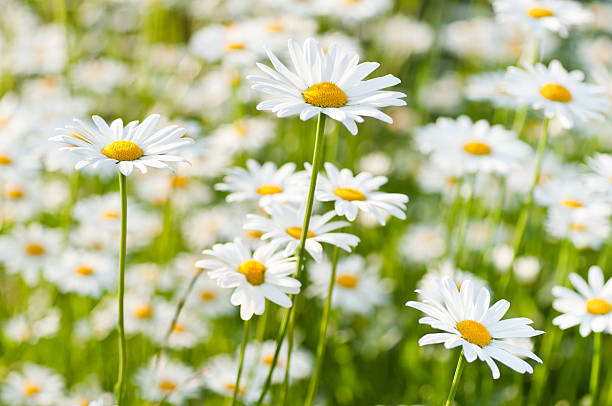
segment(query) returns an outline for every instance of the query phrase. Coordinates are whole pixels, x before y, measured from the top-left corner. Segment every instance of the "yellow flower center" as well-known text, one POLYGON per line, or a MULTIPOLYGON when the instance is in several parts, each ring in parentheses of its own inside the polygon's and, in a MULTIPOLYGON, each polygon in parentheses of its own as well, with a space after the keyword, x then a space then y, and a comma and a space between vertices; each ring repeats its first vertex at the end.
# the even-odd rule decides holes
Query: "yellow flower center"
MULTIPOLYGON (((232 392, 234 391, 236 387, 234 384, 229 383, 225 385, 227 390, 232 392)), ((243 395, 245 391, 244 388, 239 388, 238 391, 239 395, 243 395)))
POLYGON ((233 43, 228 43, 227 45, 227 49, 231 51, 237 50, 241 50, 245 49, 245 45, 241 43, 235 42, 233 43))
POLYGON ((542 7, 531 7, 527 12, 527 13, 530 17, 540 19, 538 18, 549 17, 554 16, 554 12, 549 9, 542 7))
POLYGON ((45 254, 45 247, 37 243, 30 243, 32 244, 28 244, 25 248, 25 250, 28 255, 35 256, 39 256, 45 254))
POLYGON ((261 231, 253 230, 248 230, 247 233, 248 237, 255 239, 260 239, 263 234, 261 231))
POLYGON ((206 301, 210 301, 214 300, 216 296, 214 292, 208 291, 203 291, 200 296, 202 300, 206 301))
POLYGON ((279 22, 274 22, 267 25, 267 27, 268 31, 273 32, 280 32, 284 31, 285 28, 283 24, 279 22))
POLYGON ((261 262, 251 259, 243 262, 238 268, 238 272, 244 275, 249 283, 254 286, 262 285, 265 281, 265 277, 264 275, 266 268, 261 262))
POLYGON ((570 208, 579 208, 583 206, 580 202, 575 200, 569 199, 563 199, 561 203, 562 203, 563 206, 570 208))
POLYGON ((184 332, 185 330, 184 326, 181 325, 177 323, 173 328, 172 331, 177 333, 184 332))
MULTIPOLYGON (((291 227, 286 230, 286 233, 292 237, 296 239, 301 239, 302 227, 291 227)), ((307 238, 311 238, 315 236, 313 232, 309 229, 307 233, 307 238)))
POLYGON ((12 163, 12 161, 9 157, 1 155, 0 156, 0 165, 8 165, 12 163))
POLYGON ((107 210, 102 213, 102 218, 105 219, 109 220, 114 219, 118 219, 120 215, 119 212, 118 212, 114 210, 107 210))
POLYGON ((178 175, 174 175, 176 176, 173 176, 170 183, 173 188, 183 188, 187 186, 188 182, 188 178, 183 176, 178 175))
POLYGON ((245 125, 241 123, 235 123, 234 126, 236 133, 237 131, 238 136, 242 137, 242 136, 246 135, 248 131, 245 125))
POLYGON ((80 275, 87 276, 93 274, 94 270, 90 267, 84 266, 80 266, 82 267, 77 268, 75 272, 80 275))
POLYGON ((39 393, 40 389, 39 386, 33 383, 27 383, 24 388, 24 392, 26 396, 31 396, 36 394, 39 393))
POLYGON ((464 150, 468 153, 472 155, 479 155, 477 156, 489 155, 491 152, 491 148, 485 143, 477 141, 471 141, 473 142, 469 142, 464 145, 464 150))
POLYGON ((282 192, 282 188, 278 186, 274 185, 263 185, 257 188, 257 193, 261 195, 268 195, 277 194, 282 192))
POLYGON ((593 298, 588 300, 586 304, 587 312, 594 315, 601 315, 608 314, 612 309, 612 304, 604 299, 597 298, 593 298))
POLYGON ((174 382, 167 380, 163 380, 165 381, 160 382, 158 386, 162 391, 169 392, 173 391, 176 389, 176 385, 174 382))
MULTIPOLYGON (((271 365, 273 361, 274 358, 273 355, 269 355, 263 358, 263 363, 266 365, 271 365)), ((277 359, 276 365, 279 366, 281 364, 279 359, 277 359)))
POLYGON ((341 287, 349 289, 352 289, 356 287, 358 283, 358 278, 352 275, 345 274, 338 277, 336 281, 341 287))
POLYGON ((143 152, 140 147, 131 141, 123 140, 118 141, 114 141, 110 143, 102 149, 101 153, 109 158, 114 159, 118 161, 133 161, 138 159, 143 156, 143 152))
POLYGON ((9 188, 6 193, 7 198, 16 200, 22 198, 26 195, 25 194, 23 190, 19 188, 13 187, 14 188, 9 188))
POLYGON ((332 107, 337 108, 345 106, 347 102, 347 96, 343 90, 333 83, 329 82, 321 82, 311 86, 303 92, 303 97, 306 102, 317 107, 326 108, 332 107))
POLYGON ((144 319, 150 319, 152 316, 152 308, 148 305, 144 305, 135 309, 134 314, 137 318, 144 319))
POLYGON ((491 336, 486 327, 482 324, 478 322, 471 320, 465 320, 457 323, 456 328, 460 333, 463 339, 473 344, 483 347, 489 344, 491 340, 491 336))
POLYGON ((587 229, 588 228, 584 225, 576 223, 570 223, 569 227, 571 231, 572 230, 577 231, 582 231, 587 229))
POLYGON ((555 102, 566 103, 572 101, 572 95, 568 89, 558 84, 554 83, 550 83, 543 86, 540 91, 541 95, 547 99, 555 102))
POLYGON ((366 198, 364 194, 359 190, 352 188, 339 187, 334 190, 334 194, 344 200, 351 201, 364 201, 366 198))

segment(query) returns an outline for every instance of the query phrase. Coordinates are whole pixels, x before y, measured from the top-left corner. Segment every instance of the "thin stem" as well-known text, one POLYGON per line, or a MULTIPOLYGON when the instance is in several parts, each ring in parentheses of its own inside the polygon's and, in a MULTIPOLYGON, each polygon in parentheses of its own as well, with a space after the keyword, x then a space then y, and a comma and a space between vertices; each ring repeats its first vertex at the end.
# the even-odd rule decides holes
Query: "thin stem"
MULTIPOLYGON (((287 343, 288 343, 286 364, 285 367, 285 373, 280 397, 282 406, 287 406, 288 402, 288 398, 290 374, 291 356, 293 348, 294 342, 294 336, 295 316, 296 312, 294 310, 291 314, 288 329, 287 343)), ((297 297, 294 299, 297 301, 297 297)))
POLYGON ((321 325, 313 373, 310 380, 308 392, 304 406, 311 406, 316 392, 320 373, 323 361, 326 343, 326 337, 330 311, 332 294, 336 279, 336 273, 339 254, 339 247, 335 247, 333 254, 332 267, 330 278, 325 306, 323 310, 321 325))
POLYGON ((444 406, 451 406, 453 403, 458 386, 463 370, 464 366, 463 355, 463 350, 462 350, 459 357, 452 383, 447 400, 444 406))
POLYGON ((599 376, 601 360, 601 343, 602 339, 601 336, 601 332, 595 332, 594 335, 592 364, 590 380, 590 386, 589 384, 591 399, 591 405, 596 405, 597 403, 599 376))
POLYGON ((249 320, 245 320, 243 330, 243 337, 240 352, 240 359, 233 394, 231 406, 235 406, 237 404, 237 400, 239 392, 240 385, 240 381, 243 369, 244 363, 244 359, 245 351, 249 336, 249 327, 250 325, 249 320))
POLYGON ((459 226, 458 235, 458 244, 456 253, 455 258, 455 265, 459 268, 462 257, 465 240, 464 236, 468 225, 474 198, 475 193, 476 179, 477 174, 473 174, 470 184, 470 193, 468 198, 465 203, 464 208, 463 217, 459 226))
POLYGON ((505 292, 511 279, 513 266, 524 235, 530 212, 531 207, 533 203, 533 197, 535 189, 537 186, 540 178, 541 166, 544 153, 546 149, 548 139, 550 119, 546 118, 543 123, 542 134, 538 144, 536 165, 532 182, 527 198, 522 208, 517 224, 512 242, 513 258, 507 271, 505 274, 501 284, 501 292, 505 292))
POLYGON ((122 405, 125 389, 125 381, 127 374, 127 346, 124 328, 124 301, 125 279, 127 236, 127 177, 119 171, 119 184, 121 199, 121 235, 120 246, 119 269, 118 315, 119 352, 119 362, 118 379, 115 388, 116 397, 118 406, 122 405))
MULTIPOLYGON (((324 137, 324 132, 326 116, 319 112, 315 138, 315 143, 310 183, 308 195, 306 204, 306 208, 299 246, 296 253, 297 257, 295 276, 298 276, 303 265, 306 239, 313 207, 317 179, 323 157, 322 155, 325 138, 324 137)), ((270 368, 257 403, 258 406, 262 405, 265 396, 271 383, 272 375, 276 366, 281 347, 286 334, 290 319, 295 309, 295 301, 293 301, 292 306, 286 310, 280 328, 277 340, 275 352, 271 363, 270 368)))

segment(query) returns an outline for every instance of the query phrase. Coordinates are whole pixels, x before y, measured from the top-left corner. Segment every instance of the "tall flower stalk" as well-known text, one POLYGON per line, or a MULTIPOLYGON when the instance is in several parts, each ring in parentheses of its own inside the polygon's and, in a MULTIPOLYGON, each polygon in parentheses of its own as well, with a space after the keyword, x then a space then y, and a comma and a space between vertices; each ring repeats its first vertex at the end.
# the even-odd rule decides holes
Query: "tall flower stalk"
POLYGON ((120 243, 119 266, 118 310, 119 355, 118 374, 117 382, 115 386, 115 392, 118 406, 122 405, 125 391, 127 371, 127 345, 124 328, 124 304, 125 282, 126 255, 127 249, 127 177, 119 171, 118 174, 121 199, 121 232, 120 243))
POLYGON ((459 359, 457 364, 449 394, 445 403, 445 406, 452 406, 458 387, 459 382, 464 368, 464 362, 463 349, 460 354, 459 359))
POLYGON ((240 356, 239 365, 237 373, 236 380, 234 387, 231 406, 235 406, 237 403, 238 395, 240 391, 240 382, 244 364, 245 351, 249 336, 249 327, 250 325, 249 320, 245 320, 243 330, 243 337, 240 350, 240 356))
POLYGON ((602 332, 594 332, 593 348, 592 367, 591 369, 590 382, 589 386, 591 399, 591 404, 596 406, 597 402, 599 381, 599 376, 601 361, 601 350, 602 332))

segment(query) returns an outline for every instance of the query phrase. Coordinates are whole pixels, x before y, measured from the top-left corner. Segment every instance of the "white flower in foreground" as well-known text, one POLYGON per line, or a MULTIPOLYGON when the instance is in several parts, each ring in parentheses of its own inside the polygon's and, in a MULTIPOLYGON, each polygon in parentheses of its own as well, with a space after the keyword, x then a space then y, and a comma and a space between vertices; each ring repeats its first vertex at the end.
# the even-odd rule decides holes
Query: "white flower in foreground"
POLYGON ((9 373, 7 377, 3 379, 1 397, 3 402, 9 405, 38 406, 54 406, 61 402, 63 396, 64 382, 63 378, 54 371, 48 368, 27 362, 23 367, 22 372, 13 371, 9 373))
POLYGON ((526 104, 537 110, 543 110, 544 115, 549 118, 557 118, 565 128, 572 128, 576 122, 587 122, 591 120, 603 121, 610 108, 610 103, 603 89, 598 86, 584 83, 584 73, 577 70, 567 72, 558 60, 553 60, 548 67, 540 63, 533 65, 526 64, 523 69, 511 66, 507 71, 505 87, 508 93, 516 97, 519 104, 526 104))
POLYGON ((396 193, 385 193, 377 190, 389 180, 383 176, 375 176, 364 171, 355 176, 349 169, 338 170, 332 163, 325 163, 326 175, 322 175, 318 180, 316 198, 321 202, 333 201, 335 205, 335 211, 338 216, 345 216, 350 221, 354 221, 357 216, 359 210, 373 214, 380 224, 384 225, 386 221, 383 213, 388 213, 401 219, 405 219, 406 203, 408 199, 407 195, 396 193))
POLYGON ((316 40, 309 38, 304 43, 302 48, 295 40, 288 40, 289 53, 292 63, 293 71, 289 70, 272 52, 266 51, 275 69, 259 63, 256 65, 269 77, 253 75, 246 77, 255 84, 251 87, 273 97, 258 104, 257 110, 270 110, 281 118, 300 114, 300 119, 307 120, 322 112, 333 119, 342 122, 353 135, 358 134, 357 124, 364 121, 363 117, 373 117, 392 124, 392 118, 378 109, 387 106, 402 106, 407 103, 401 99, 405 97, 405 93, 380 90, 398 84, 401 80, 391 75, 365 80, 363 79, 379 67, 378 63, 370 62, 359 63, 359 56, 354 53, 333 44, 326 53, 316 40))
MULTIPOLYGON (((289 206, 272 203, 264 208, 271 218, 252 214, 247 215, 247 223, 243 226, 245 230, 259 231, 263 233, 261 238, 275 244, 285 247, 285 255, 291 255, 296 252, 300 241, 305 210, 304 204, 298 209, 289 206)), ((321 243, 328 243, 339 247, 348 252, 359 243, 359 238, 351 234, 331 232, 351 224, 344 221, 329 221, 335 216, 335 212, 331 211, 323 215, 312 215, 310 222, 305 247, 306 251, 319 263, 322 259, 323 249, 321 243)))
POLYGON ((605 330, 612 334, 612 278, 605 282, 602 270, 597 266, 590 266, 588 273, 588 283, 576 273, 570 274, 569 278, 572 284, 578 292, 561 286, 555 286, 552 291, 556 298, 553 303, 553 308, 558 311, 564 313, 553 320, 553 324, 559 326, 562 330, 578 325, 581 336, 586 337, 592 332, 601 332, 605 330))
POLYGON ((578 2, 563 0, 493 0, 493 6, 498 20, 504 23, 518 23, 527 30, 541 37, 548 31, 557 33, 562 37, 567 37, 569 27, 583 25, 591 21, 592 14, 587 10, 578 2))
POLYGON ((308 188, 306 177, 295 173, 295 164, 288 163, 278 168, 273 162, 267 162, 262 165, 251 159, 246 162, 247 169, 236 167, 227 170, 223 183, 218 184, 214 187, 218 190, 231 192, 225 199, 229 202, 236 202, 252 200, 258 200, 262 207, 272 201, 282 203, 291 202, 297 204, 303 200, 308 188))
POLYGON ((465 280, 459 288, 451 278, 437 280, 442 301, 438 301, 419 290, 415 291, 422 297, 422 302, 408 301, 406 305, 421 311, 427 315, 418 321, 445 332, 427 334, 419 340, 419 346, 443 343, 447 349, 461 346, 466 360, 471 363, 477 358, 487 363, 492 372, 493 378, 498 379, 500 375, 495 359, 520 373, 533 373, 533 367, 518 356, 527 357, 541 363, 541 359, 531 352, 522 347, 510 343, 504 339, 532 337, 544 333, 531 327, 532 320, 525 318, 514 318, 501 320, 511 304, 503 298, 490 307, 490 292, 485 288, 480 288, 476 295, 471 281, 465 280))
POLYGON ((240 315, 243 320, 249 320, 254 314, 259 315, 263 314, 265 310, 265 298, 283 307, 291 307, 291 300, 286 294, 298 294, 301 286, 300 282, 289 276, 295 271, 296 261, 294 257, 288 257, 283 252, 277 251, 278 245, 274 244, 267 244, 258 248, 253 252, 241 239, 237 238, 233 242, 224 244, 215 244, 212 250, 206 250, 202 253, 208 257, 195 265, 209 271, 210 278, 215 279, 220 287, 227 288, 235 288, 231 298, 231 303, 235 306, 240 305, 240 315))
POLYGON ((528 145, 518 139, 513 131, 507 130, 500 125, 491 126, 486 120, 480 120, 474 123, 468 116, 460 116, 456 120, 448 118, 440 118, 434 123, 426 125, 419 130, 417 137, 418 148, 423 152, 427 153, 431 152, 434 161, 443 165, 451 162, 462 174, 480 172, 506 174, 516 167, 528 157, 531 151, 528 145))
POLYGON ((157 402, 162 401, 169 404, 176 405, 183 405, 187 399, 196 397, 201 387, 201 382, 200 378, 192 368, 183 364, 178 361, 162 358, 157 363, 153 359, 149 365, 141 368, 136 372, 135 380, 143 398, 152 402, 157 402))
POLYGON ((131 174, 134 168, 138 168, 142 173, 148 172, 148 167, 172 169, 166 162, 187 162, 183 157, 168 154, 192 142, 192 139, 185 136, 186 129, 175 125, 170 125, 155 131, 160 118, 156 113, 148 117, 140 124, 136 121, 132 121, 124 127, 122 119, 115 119, 110 126, 99 116, 92 116, 95 127, 77 119, 75 125, 70 125, 58 130, 58 135, 50 139, 69 145, 63 148, 79 154, 84 158, 76 164, 75 168, 79 169, 91 166, 94 169, 115 164, 119 166, 121 173, 127 176, 131 174))

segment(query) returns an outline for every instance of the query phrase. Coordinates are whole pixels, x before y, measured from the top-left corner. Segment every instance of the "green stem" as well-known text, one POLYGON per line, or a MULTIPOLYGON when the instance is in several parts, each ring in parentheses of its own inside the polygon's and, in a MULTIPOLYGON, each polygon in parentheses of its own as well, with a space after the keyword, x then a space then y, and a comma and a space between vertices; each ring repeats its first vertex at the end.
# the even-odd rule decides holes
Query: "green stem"
POLYGON ((512 273, 514 262, 516 258, 524 235, 530 212, 531 207, 533 203, 533 195, 539 181, 543 156, 546 149, 548 139, 550 118, 546 118, 543 123, 542 134, 538 144, 536 165, 532 182, 526 201, 523 206, 519 217, 512 242, 513 258, 507 271, 501 281, 501 293, 505 292, 512 277, 512 273))
POLYGON ((337 265, 339 254, 339 247, 335 247, 333 254, 332 267, 325 306, 323 312, 318 343, 316 353, 314 368, 309 384, 308 392, 304 406, 311 406, 316 392, 320 373, 323 361, 326 343, 326 337, 331 305, 331 301, 334 285, 335 286, 337 265))
POLYGON ((598 388, 599 378, 599 373, 601 361, 601 340, 602 342, 601 332, 595 332, 594 335, 593 349, 592 366, 590 380, 590 386, 589 384, 591 399, 591 405, 596 405, 597 403, 598 388))
MULTIPOLYGON (((296 254, 297 258, 295 276, 298 276, 303 266, 306 239, 313 207, 317 179, 323 157, 324 136, 324 132, 326 116, 322 113, 319 113, 317 123, 312 169, 304 219, 300 241, 296 254)), ((271 383, 272 375, 276 366, 281 347, 286 334, 290 319, 295 310, 295 301, 293 301, 292 306, 286 310, 281 325, 277 339, 276 347, 269 371, 265 381, 259 398, 257 402, 258 406, 262 405, 265 396, 271 383)))
MULTIPOLYGON (((291 356, 293 348, 294 340, 295 312, 294 310, 291 314, 288 329, 288 333, 287 339, 288 345, 287 352, 287 356, 285 368, 285 373, 280 397, 282 406, 287 406, 288 400, 290 374, 291 356)), ((295 301, 298 300, 296 296, 295 301)))
POLYGON ((125 279, 126 258, 127 238, 127 177, 119 171, 119 186, 121 198, 121 234, 120 247, 119 270, 118 314, 119 353, 119 362, 118 379, 115 388, 116 397, 118 406, 122 405, 125 390, 127 371, 127 348, 124 327, 124 301, 125 279))
POLYGON ((469 218, 474 198, 476 182, 476 174, 473 174, 470 184, 470 193, 468 198, 465 203, 464 208, 463 217, 460 224, 458 232, 458 244, 456 253, 455 258, 455 265, 459 268, 462 257, 465 239, 465 233, 469 222, 469 218))
POLYGON ((451 406, 453 403, 460 379, 464 368, 463 351, 462 349, 459 357, 452 383, 448 397, 445 406, 451 406))
POLYGON ((461 188, 463 183, 460 178, 455 186, 455 194, 451 208, 446 223, 445 254, 449 254, 451 251, 452 236, 457 214, 461 205, 461 188))
POLYGON ((237 400, 239 392, 240 385, 240 381, 244 365, 244 359, 245 351, 249 336, 249 320, 245 320, 243 330, 243 337, 241 345, 240 354, 240 358, 239 365, 236 378, 231 405, 234 406, 237 404, 237 400))

